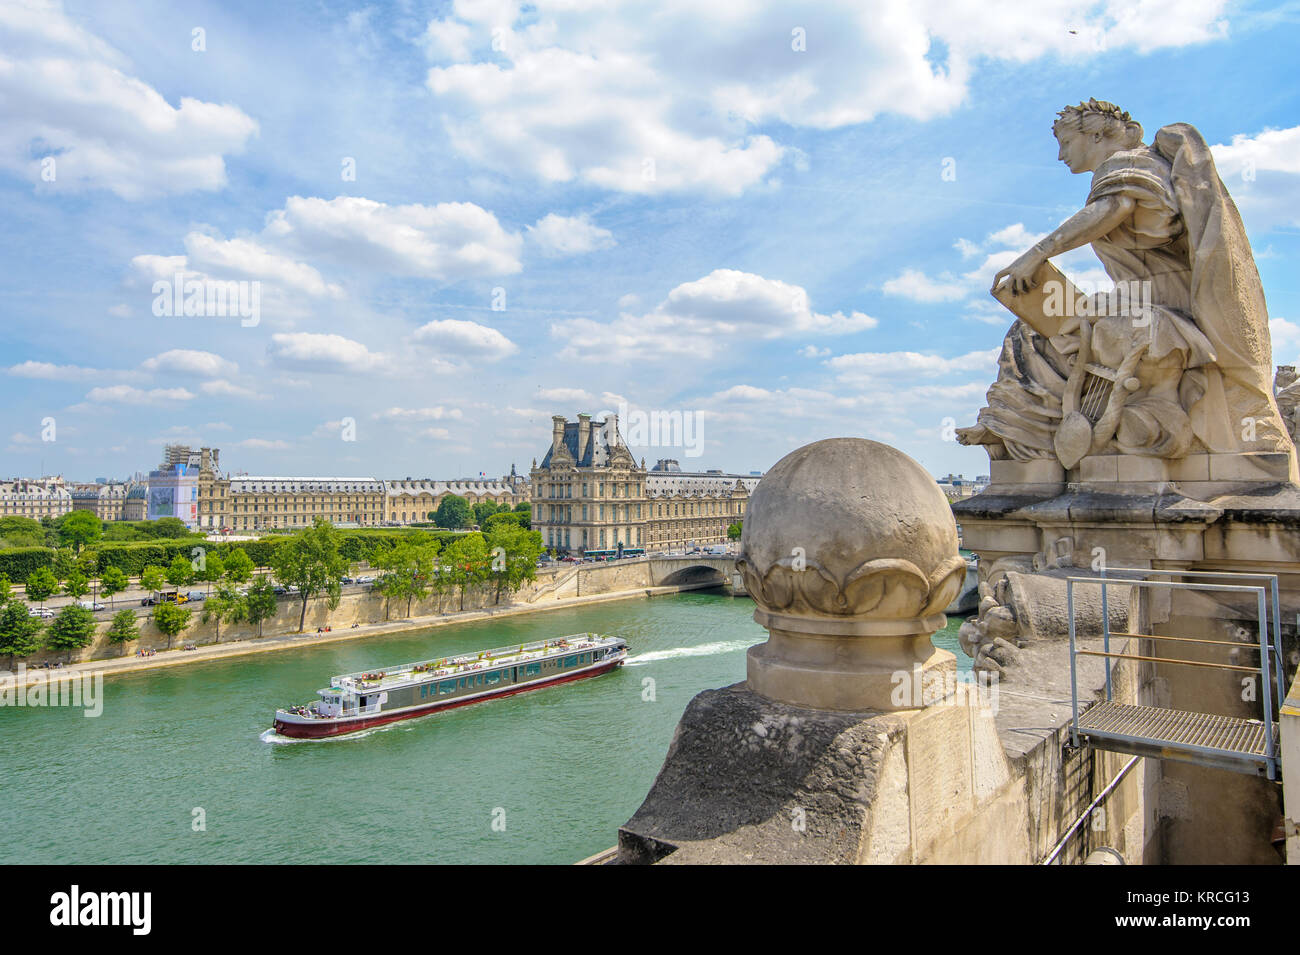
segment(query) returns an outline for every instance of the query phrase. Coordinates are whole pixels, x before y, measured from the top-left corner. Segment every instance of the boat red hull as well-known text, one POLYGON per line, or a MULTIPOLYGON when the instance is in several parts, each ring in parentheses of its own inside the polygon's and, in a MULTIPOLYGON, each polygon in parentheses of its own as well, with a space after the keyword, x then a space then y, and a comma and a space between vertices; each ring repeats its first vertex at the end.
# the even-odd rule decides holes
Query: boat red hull
POLYGON ((344 735, 402 720, 423 717, 437 712, 480 703, 522 693, 597 676, 621 666, 624 661, 620 660, 583 670, 577 673, 509 687, 494 693, 469 699, 450 701, 386 714, 381 712, 372 716, 338 719, 315 719, 303 723, 274 720, 274 730, 278 735, 300 739, 318 739, 344 735))

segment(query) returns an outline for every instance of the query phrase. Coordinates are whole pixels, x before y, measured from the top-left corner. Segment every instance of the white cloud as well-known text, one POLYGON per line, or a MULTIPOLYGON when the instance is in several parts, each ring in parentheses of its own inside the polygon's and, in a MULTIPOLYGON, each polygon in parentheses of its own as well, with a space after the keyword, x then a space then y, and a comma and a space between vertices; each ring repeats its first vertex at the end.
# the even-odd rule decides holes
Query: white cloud
POLYGON ((591 393, 583 389, 577 388, 556 387, 538 390, 537 396, 544 400, 565 403, 593 402, 595 398, 591 393))
POLYGON ((825 364, 835 371, 839 379, 851 382, 873 382, 882 378, 938 377, 964 373, 985 373, 990 383, 996 371, 996 363, 1000 348, 975 351, 951 358, 908 351, 884 352, 870 352, 840 355, 827 360, 825 364))
POLYGON ((147 371, 194 375, 211 378, 236 374, 238 370, 237 365, 212 352, 182 349, 173 349, 148 359, 141 363, 141 368, 147 371))
POLYGON ((676 286, 654 310, 641 316, 625 313, 607 324, 584 318, 557 321, 551 325, 552 335, 565 341, 561 357, 638 353, 640 358, 711 357, 717 347, 726 346, 738 336, 767 339, 815 334, 838 335, 873 329, 878 320, 861 312, 823 314, 810 310, 807 293, 802 287, 750 273, 720 268, 702 278, 676 286))
POLYGON ((256 122, 234 105, 209 103, 184 95, 174 107, 156 89, 131 74, 131 65, 124 56, 71 20, 54 0, 20 0, 0 5, 0 98, 5 105, 5 121, 0 127, 0 165, 52 191, 84 188, 107 189, 126 199, 223 188, 227 180, 225 156, 239 153, 258 128, 256 122), (42 160, 53 158, 54 181, 43 177, 42 160))
POLYGON ((969 284, 958 280, 946 273, 938 279, 932 279, 919 270, 906 268, 901 274, 883 283, 882 289, 887 294, 899 296, 923 303, 932 303, 958 300, 965 297, 969 292, 969 284))
POLYGON ((458 358, 472 358, 486 360, 497 360, 518 352, 518 347, 498 330, 467 320, 446 319, 429 322, 414 333, 413 338, 416 342, 434 347, 443 354, 458 358))
POLYGON ((586 214, 576 217, 566 217, 551 213, 527 228, 528 237, 545 256, 554 257, 577 255, 610 248, 617 244, 611 232, 594 224, 586 214))
POLYGON ((372 353, 362 343, 334 334, 300 333, 277 333, 272 336, 267 353, 273 362, 289 367, 330 372, 369 372, 381 367, 388 361, 382 354, 372 353))
POLYGON ((1300 225, 1300 125, 1283 129, 1267 129, 1253 136, 1242 134, 1233 136, 1230 145, 1213 145, 1212 150, 1220 175, 1252 228, 1263 230, 1278 225, 1300 225))
POLYGON ((460 419, 464 416, 459 408, 448 408, 440 405, 431 407, 419 408, 392 407, 375 413, 371 416, 376 419, 403 420, 440 420, 445 418, 454 419, 460 419))
POLYGON ((990 14, 977 0, 802 0, 699 3, 682 0, 604 4, 566 0, 542 0, 530 5, 456 4, 454 14, 432 21, 424 39, 427 52, 437 61, 426 81, 456 150, 507 175, 525 174, 549 182, 578 182, 631 193, 694 189, 734 196, 764 181, 790 149, 755 128, 767 124, 832 129, 866 122, 885 112, 921 120, 948 114, 965 101, 973 63, 999 60, 1028 61, 1049 55, 1081 64, 1104 48, 1150 50, 1211 40, 1223 35, 1223 0, 1189 0, 1171 17, 1166 0, 1051 0, 990 14))
POLYGON ((497 277, 519 273, 522 236, 506 231, 491 212, 469 202, 395 206, 360 197, 341 196, 331 200, 291 196, 283 208, 269 214, 263 236, 265 240, 324 257, 347 267, 359 266, 393 274, 423 277, 448 282, 468 278, 497 277))
POLYGON ((6 368, 8 374, 23 378, 66 381, 83 380, 103 376, 105 372, 95 369, 72 365, 58 365, 50 363, 30 360, 6 368))
POLYGON ((269 281, 284 289, 300 291, 312 296, 341 297, 343 293, 339 286, 327 283, 315 268, 277 253, 249 238, 224 239, 198 232, 191 232, 184 239, 188 266, 215 275, 269 281))
POLYGON ((199 387, 204 394, 217 397, 233 397, 254 400, 261 400, 266 397, 253 389, 233 383, 224 379, 215 379, 201 383, 199 387))
POLYGON ((1269 326, 1274 364, 1300 364, 1300 324, 1281 317, 1270 319, 1269 326))
POLYGON ((86 402, 103 404, 108 403, 139 405, 154 405, 193 400, 193 393, 183 388, 158 388, 146 390, 127 385, 114 385, 92 389, 86 396, 86 402))

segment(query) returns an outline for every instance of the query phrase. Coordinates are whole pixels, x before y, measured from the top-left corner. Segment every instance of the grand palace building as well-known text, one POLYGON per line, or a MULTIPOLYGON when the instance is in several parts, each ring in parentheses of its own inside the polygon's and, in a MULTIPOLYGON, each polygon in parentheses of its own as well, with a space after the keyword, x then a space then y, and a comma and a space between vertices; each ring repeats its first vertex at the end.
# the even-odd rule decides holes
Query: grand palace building
POLYGON ((648 471, 643 458, 639 465, 623 442, 616 414, 595 422, 589 414, 578 414, 576 422, 554 415, 551 445, 538 465, 535 459, 530 474, 533 507, 532 527, 542 533, 544 545, 560 554, 595 555, 673 550, 727 543, 729 526, 744 519, 748 499, 760 478, 755 475, 726 474, 720 471, 683 472, 675 460, 663 459, 648 471))

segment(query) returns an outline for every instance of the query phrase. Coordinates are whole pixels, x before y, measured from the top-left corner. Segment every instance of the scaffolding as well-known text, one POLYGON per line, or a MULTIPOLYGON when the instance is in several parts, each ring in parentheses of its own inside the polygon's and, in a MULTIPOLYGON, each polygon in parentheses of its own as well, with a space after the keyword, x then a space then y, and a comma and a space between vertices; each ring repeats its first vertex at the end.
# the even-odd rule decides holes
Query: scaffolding
POLYGON ((1067 577, 1072 703, 1071 735, 1075 747, 1085 743, 1102 750, 1198 764, 1277 779, 1279 772, 1279 744, 1273 712, 1273 687, 1279 701, 1285 699, 1278 578, 1275 574, 1130 568, 1107 568, 1095 577, 1067 577), (1256 602, 1260 660, 1259 667, 1111 651, 1111 638, 1177 642, 1204 646, 1240 648, 1247 645, 1233 641, 1128 632, 1111 633, 1107 587, 1116 585, 1141 588, 1253 594, 1256 602), (1262 699, 1262 720, 1116 702, 1113 697, 1113 662, 1120 659, 1259 674, 1262 699), (1100 584, 1103 626, 1101 651, 1078 647, 1074 607, 1075 584, 1100 584), (1105 699, 1080 708, 1077 674, 1078 656, 1101 657, 1105 662, 1105 699), (1207 583, 1146 579, 1154 575, 1252 581, 1257 583, 1207 583), (1123 573, 1136 576, 1114 578, 1106 574, 1123 573))

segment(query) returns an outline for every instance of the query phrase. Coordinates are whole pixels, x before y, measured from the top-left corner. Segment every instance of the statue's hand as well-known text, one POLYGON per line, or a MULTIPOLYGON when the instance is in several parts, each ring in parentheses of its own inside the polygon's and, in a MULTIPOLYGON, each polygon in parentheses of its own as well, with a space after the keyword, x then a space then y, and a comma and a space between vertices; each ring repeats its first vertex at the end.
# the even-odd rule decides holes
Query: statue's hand
POLYGON ((1046 259, 1035 249, 1030 249, 1005 268, 999 271, 995 276, 990 290, 995 292, 1004 278, 1009 279, 1009 287, 1013 295, 1027 292, 1036 287, 1033 276, 1046 259))

